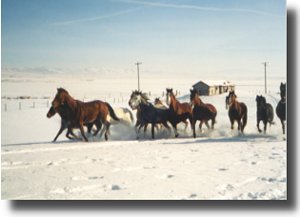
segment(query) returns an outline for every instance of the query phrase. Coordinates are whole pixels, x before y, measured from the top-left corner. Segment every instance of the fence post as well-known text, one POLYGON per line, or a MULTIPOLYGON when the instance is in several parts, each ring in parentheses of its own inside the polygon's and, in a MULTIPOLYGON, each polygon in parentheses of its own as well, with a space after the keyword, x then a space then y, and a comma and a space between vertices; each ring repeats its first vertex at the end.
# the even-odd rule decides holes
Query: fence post
POLYGON ((33 108, 35 108, 35 102, 33 100, 33 108))
POLYGON ((7 104, 5 102, 5 113, 7 110, 7 104))
POLYGON ((19 102, 19 110, 21 110, 21 102, 19 102))
POLYGON ((47 108, 49 108, 49 101, 47 99, 47 108))

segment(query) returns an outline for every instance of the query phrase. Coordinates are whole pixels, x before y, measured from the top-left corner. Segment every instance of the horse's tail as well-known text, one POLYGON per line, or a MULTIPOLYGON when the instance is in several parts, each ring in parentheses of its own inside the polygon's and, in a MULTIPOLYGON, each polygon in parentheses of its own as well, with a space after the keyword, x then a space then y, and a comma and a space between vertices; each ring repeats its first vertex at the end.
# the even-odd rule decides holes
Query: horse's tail
POLYGON ((243 129, 246 125, 247 123, 248 113, 247 115, 248 111, 247 106, 243 103, 240 104, 244 107, 244 114, 242 119, 243 123, 242 126, 243 124, 243 129))
POLYGON ((116 115, 113 109, 110 105, 109 103, 104 103, 107 105, 109 112, 109 114, 114 120, 119 121, 121 120, 116 116, 116 115))

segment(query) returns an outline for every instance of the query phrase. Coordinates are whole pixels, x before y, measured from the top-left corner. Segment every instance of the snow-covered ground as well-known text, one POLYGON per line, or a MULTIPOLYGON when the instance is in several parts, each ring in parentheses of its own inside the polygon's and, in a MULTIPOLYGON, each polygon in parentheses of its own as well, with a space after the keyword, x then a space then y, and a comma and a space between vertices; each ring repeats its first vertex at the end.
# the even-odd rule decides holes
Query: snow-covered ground
MULTIPOLYGON (((68 77, 63 74, 54 76, 33 74, 21 75, 10 73, 3 73, 2 78, 1 132, 2 136, 1 140, 2 199, 283 199, 287 198, 286 158, 287 144, 282 132, 279 119, 275 116, 275 124, 268 128, 266 135, 258 133, 256 127, 256 94, 263 94, 263 85, 255 80, 234 80, 238 100, 248 105, 248 123, 245 129, 245 135, 241 136, 235 130, 231 131, 225 104, 225 95, 202 97, 202 101, 214 104, 218 110, 217 121, 214 131, 209 131, 204 127, 204 133, 197 132, 197 139, 192 138, 190 129, 185 133, 181 125, 180 135, 177 139, 163 130, 156 132, 156 139, 151 141, 149 132, 138 141, 132 127, 124 126, 112 126, 109 141, 105 142, 102 138, 89 136, 90 143, 69 141, 63 133, 55 144, 51 142, 60 127, 60 120, 57 115, 47 120, 46 113, 58 87, 65 87, 73 97, 82 100, 102 99, 107 101, 114 107, 128 107, 128 101, 131 91, 135 89, 136 83, 132 78, 123 77, 118 79, 109 77, 102 78, 88 76, 68 77), (30 99, 14 99, 19 96, 30 96, 30 99)), ((173 80, 152 77, 142 80, 143 91, 151 92, 151 98, 161 96, 166 87, 172 87, 180 92, 180 101, 189 101, 189 88, 196 82, 195 78, 173 80)), ((279 98, 279 83, 285 79, 269 79, 269 92, 266 96, 267 100, 275 108, 279 98)))

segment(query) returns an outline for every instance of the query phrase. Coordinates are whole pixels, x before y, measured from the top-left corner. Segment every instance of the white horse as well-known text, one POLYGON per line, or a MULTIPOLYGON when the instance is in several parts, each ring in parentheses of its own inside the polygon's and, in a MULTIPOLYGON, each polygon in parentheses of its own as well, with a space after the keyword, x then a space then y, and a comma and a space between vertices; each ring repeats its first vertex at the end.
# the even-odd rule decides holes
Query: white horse
MULTIPOLYGON (((122 124, 129 127, 133 125, 134 123, 134 118, 132 113, 129 109, 121 107, 117 108, 114 108, 114 111, 116 115, 120 120, 121 121, 115 121, 113 118, 112 119, 108 113, 107 120, 111 125, 113 125, 122 124)), ((100 138, 101 138, 104 132, 104 129, 102 129, 100 134, 100 138)), ((110 134, 109 130, 108 133, 110 134)))
POLYGON ((121 108, 115 108, 114 111, 116 115, 120 120, 121 121, 115 121, 112 117, 111 119, 110 115, 107 116, 107 120, 110 124, 114 125, 119 123, 130 126, 133 124, 134 120, 132 112, 127 108, 119 107, 121 108))

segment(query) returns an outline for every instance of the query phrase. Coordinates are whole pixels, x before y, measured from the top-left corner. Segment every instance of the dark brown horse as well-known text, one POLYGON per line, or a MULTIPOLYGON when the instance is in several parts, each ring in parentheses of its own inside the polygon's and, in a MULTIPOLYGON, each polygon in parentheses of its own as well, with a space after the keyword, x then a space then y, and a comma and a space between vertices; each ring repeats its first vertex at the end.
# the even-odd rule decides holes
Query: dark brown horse
POLYGON ((178 123, 182 122, 186 123, 186 121, 188 118, 191 124, 192 122, 192 108, 190 104, 188 103, 180 103, 176 98, 173 92, 173 88, 169 89, 167 87, 166 92, 167 90, 166 97, 166 101, 169 106, 170 112, 170 116, 169 121, 171 124, 173 128, 175 133, 175 137, 178 137, 177 126, 178 123))
POLYGON ((274 116, 274 111, 272 105, 266 102, 266 98, 261 95, 261 96, 256 95, 257 111, 256 115, 257 119, 257 128, 260 133, 263 131, 259 128, 259 124, 261 120, 262 121, 264 125, 264 133, 266 133, 267 127, 267 123, 269 123, 271 127, 271 124, 274 124, 273 120, 274 116))
POLYGON ((208 129, 209 127, 210 129, 208 122, 210 119, 212 122, 212 129, 214 129, 215 120, 217 113, 217 111, 215 107, 211 104, 207 104, 203 103, 199 96, 199 93, 195 90, 190 90, 190 97, 191 103, 193 107, 193 111, 192 109, 193 115, 192 124, 193 134, 194 138, 196 138, 195 125, 197 120, 200 120, 200 126, 199 124, 200 130, 201 132, 203 123, 205 123, 208 129))
POLYGON ((281 83, 280 88, 280 93, 281 99, 278 103, 276 109, 276 113, 281 122, 282 126, 283 134, 285 134, 285 129, 286 113, 286 84, 281 83))
MULTIPOLYGON (((68 114, 66 109, 64 105, 60 105, 56 111, 53 106, 51 106, 47 114, 47 117, 50 118, 56 114, 57 112, 61 118, 61 125, 59 130, 57 134, 53 140, 53 142, 55 142, 59 136, 64 130, 68 128, 68 130, 66 134, 66 137, 70 139, 74 139, 74 138, 78 139, 78 138, 73 132, 71 124, 70 117, 68 117, 68 114), (70 135, 70 134, 73 136, 72 138, 70 135)), ((86 125, 88 129, 88 133, 91 133, 92 128, 94 124, 92 123, 93 124, 88 124, 86 125)), ((101 126, 100 127, 101 129, 101 126)), ((95 137, 95 134, 94 135, 95 137)))
POLYGON ((230 91, 228 96, 226 98, 226 108, 230 108, 229 109, 228 113, 231 124, 231 129, 234 129, 234 122, 237 121, 238 125, 238 131, 244 132, 244 129, 247 123, 247 107, 244 103, 236 101, 237 96, 236 96, 234 91, 230 91))
POLYGON ((58 88, 57 93, 52 103, 53 108, 57 111, 60 106, 64 105, 66 110, 68 121, 70 121, 70 125, 73 128, 79 128, 82 135, 85 141, 88 141, 87 137, 85 136, 83 128, 84 124, 95 124, 97 127, 95 134, 97 134, 101 128, 102 123, 105 127, 105 140, 108 140, 108 135, 110 124, 107 120, 108 113, 114 120, 120 120, 115 114, 112 108, 108 103, 98 100, 93 101, 89 102, 82 102, 73 98, 69 94, 66 90, 62 88, 58 88))

